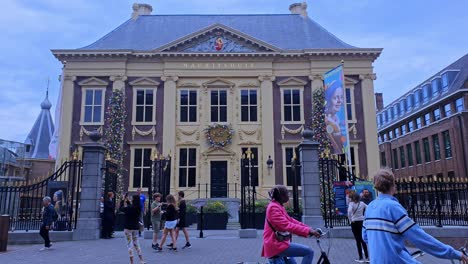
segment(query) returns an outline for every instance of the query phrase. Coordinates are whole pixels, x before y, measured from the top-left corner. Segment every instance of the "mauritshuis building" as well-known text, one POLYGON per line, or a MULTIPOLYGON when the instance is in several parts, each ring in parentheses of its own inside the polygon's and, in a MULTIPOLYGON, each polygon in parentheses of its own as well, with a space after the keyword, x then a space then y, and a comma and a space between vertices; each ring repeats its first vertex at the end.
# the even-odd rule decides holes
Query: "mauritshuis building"
POLYGON ((468 151, 468 114, 466 106, 468 105, 468 53, 459 59, 422 82, 418 85, 384 108, 381 95, 377 94, 377 114, 378 132, 381 164, 393 169, 396 176, 406 178, 411 177, 418 178, 435 177, 453 178, 467 177, 468 151))
POLYGON ((113 90, 123 90, 126 99, 127 115, 124 149, 127 153, 124 164, 128 170, 125 175, 126 189, 133 191, 140 186, 147 188, 151 175, 151 153, 171 154, 171 192, 181 190, 195 190, 199 184, 208 185, 208 197, 234 197, 234 188, 225 186, 240 182, 240 158, 248 147, 254 154, 252 175, 257 179, 258 189, 264 193, 277 183, 291 185, 291 159, 294 148, 302 141, 301 130, 311 125, 312 95, 314 90, 323 88, 323 74, 344 61, 346 87, 343 102, 347 107, 353 171, 365 179, 379 167, 375 104, 373 82, 375 78, 372 64, 382 51, 376 48, 357 48, 342 41, 315 22, 307 14, 305 3, 290 5, 291 14, 245 15, 152 15, 152 6, 145 4, 134 4, 131 18, 103 37, 86 47, 69 50, 53 50, 53 55, 63 63, 61 131, 58 162, 68 159, 72 150, 91 140, 87 135, 92 130, 106 131, 106 108, 113 90), (228 132, 223 126, 230 128, 232 139, 223 146, 212 147, 206 135, 208 127, 217 125, 220 133, 228 132), (273 167, 269 169, 266 162, 273 159, 273 167), (215 185, 217 192, 210 190, 215 185))

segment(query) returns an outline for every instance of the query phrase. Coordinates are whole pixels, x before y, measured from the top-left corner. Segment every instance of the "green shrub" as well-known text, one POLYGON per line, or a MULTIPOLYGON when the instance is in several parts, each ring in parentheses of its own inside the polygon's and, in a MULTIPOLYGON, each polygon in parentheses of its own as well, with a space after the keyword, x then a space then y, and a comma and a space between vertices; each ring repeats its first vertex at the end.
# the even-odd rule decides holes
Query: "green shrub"
POLYGON ((267 200, 257 200, 255 203, 255 212, 258 213, 265 213, 266 211, 267 205, 268 207, 269 201, 267 200))
POLYGON ((228 210, 224 203, 223 203, 219 201, 209 201, 203 208, 204 213, 228 213, 228 210))
POLYGON ((187 204, 187 206, 186 213, 190 213, 194 214, 192 213, 197 213, 198 210, 196 209, 198 208, 190 204, 187 204))

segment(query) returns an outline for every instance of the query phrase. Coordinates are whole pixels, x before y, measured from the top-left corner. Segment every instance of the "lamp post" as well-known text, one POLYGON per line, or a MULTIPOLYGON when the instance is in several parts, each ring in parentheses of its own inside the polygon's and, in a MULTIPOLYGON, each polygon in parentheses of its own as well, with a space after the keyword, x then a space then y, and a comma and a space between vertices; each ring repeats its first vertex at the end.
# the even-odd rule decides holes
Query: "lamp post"
POLYGON ((296 151, 297 150, 293 149, 293 156, 291 160, 292 177, 293 177, 292 181, 293 187, 293 204, 294 218, 299 221, 299 207, 298 190, 297 173, 301 166, 296 155, 296 151))

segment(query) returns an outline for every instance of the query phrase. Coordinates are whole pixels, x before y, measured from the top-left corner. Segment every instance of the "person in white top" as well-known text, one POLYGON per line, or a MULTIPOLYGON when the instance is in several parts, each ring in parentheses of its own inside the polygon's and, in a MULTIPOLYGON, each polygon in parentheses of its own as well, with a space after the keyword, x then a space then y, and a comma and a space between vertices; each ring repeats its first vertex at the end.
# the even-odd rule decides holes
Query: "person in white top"
POLYGON ((352 231, 355 239, 359 256, 359 259, 354 260, 361 263, 368 262, 369 257, 368 254, 367 246, 362 237, 362 231, 364 218, 364 213, 367 206, 364 202, 360 201, 360 196, 356 193, 351 193, 350 196, 351 201, 348 207, 348 218, 351 224, 352 231), (364 250, 365 260, 363 257, 362 250, 364 250))

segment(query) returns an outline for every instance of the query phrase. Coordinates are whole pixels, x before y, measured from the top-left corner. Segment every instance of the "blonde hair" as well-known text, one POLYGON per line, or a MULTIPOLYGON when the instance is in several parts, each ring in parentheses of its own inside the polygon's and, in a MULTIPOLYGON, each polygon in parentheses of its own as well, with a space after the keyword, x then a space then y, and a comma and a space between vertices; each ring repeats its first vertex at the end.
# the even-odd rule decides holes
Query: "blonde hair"
POLYGON ((395 178, 393 172, 388 168, 383 168, 378 170, 373 179, 374 185, 377 190, 383 193, 388 193, 395 184, 395 178))
POLYGON ((170 194, 169 193, 166 197, 166 202, 170 204, 173 204, 175 207, 176 203, 174 196, 170 194))

